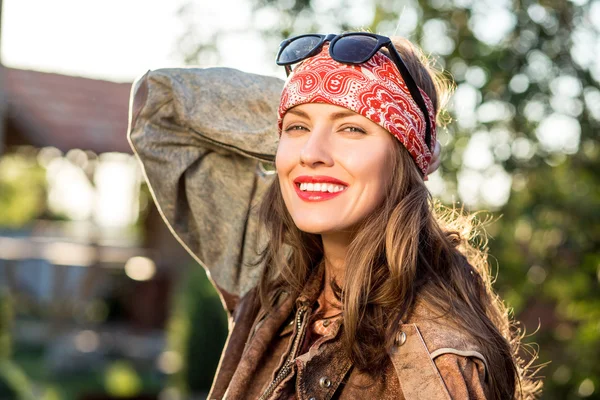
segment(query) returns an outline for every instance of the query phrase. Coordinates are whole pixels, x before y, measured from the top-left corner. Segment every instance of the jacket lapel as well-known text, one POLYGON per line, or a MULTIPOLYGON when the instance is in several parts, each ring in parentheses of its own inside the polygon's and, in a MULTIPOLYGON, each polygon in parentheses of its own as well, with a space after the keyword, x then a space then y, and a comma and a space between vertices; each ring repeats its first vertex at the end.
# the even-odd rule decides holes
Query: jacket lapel
POLYGON ((400 327, 403 338, 390 352, 390 356, 398 377, 404 395, 407 400, 452 400, 432 359, 416 324, 405 324, 400 327))
MULTIPOLYGON (((283 301, 276 309, 266 315, 263 321, 257 326, 252 338, 247 344, 245 348, 225 394, 225 398, 230 399, 240 399, 244 398, 246 390, 254 376, 259 364, 265 353, 268 347, 278 333, 280 328, 285 322, 292 311, 294 306, 294 300, 288 296, 283 301)), ((252 332, 248 332, 247 338, 252 332)))

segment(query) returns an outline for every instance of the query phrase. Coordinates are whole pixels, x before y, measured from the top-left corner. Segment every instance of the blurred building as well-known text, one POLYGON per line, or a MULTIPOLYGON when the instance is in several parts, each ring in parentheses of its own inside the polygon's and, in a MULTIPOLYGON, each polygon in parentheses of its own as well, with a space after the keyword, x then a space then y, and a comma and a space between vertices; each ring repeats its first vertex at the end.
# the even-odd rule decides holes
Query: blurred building
POLYGON ((4 68, 4 87, 7 104, 5 146, 24 145, 32 145, 40 148, 50 146, 57 148, 65 153, 72 149, 79 149, 92 151, 98 154, 109 152, 131 153, 125 136, 128 114, 128 100, 131 83, 120 83, 34 71, 4 68))
POLYGON ((55 369, 64 370, 82 367, 95 360, 100 362, 104 354, 120 354, 147 364, 158 357, 164 346, 164 326, 169 310, 169 294, 182 266, 191 265, 193 261, 171 235, 143 186, 139 167, 126 140, 130 84, 1 67, 4 82, 0 87, 0 103, 5 109, 0 137, 0 155, 28 149, 46 170, 48 203, 38 219, 24 228, 10 229, 0 226, 0 283, 17 296, 17 309, 32 314, 45 312, 48 318, 28 318, 17 323, 16 339, 50 346, 49 361, 55 369))

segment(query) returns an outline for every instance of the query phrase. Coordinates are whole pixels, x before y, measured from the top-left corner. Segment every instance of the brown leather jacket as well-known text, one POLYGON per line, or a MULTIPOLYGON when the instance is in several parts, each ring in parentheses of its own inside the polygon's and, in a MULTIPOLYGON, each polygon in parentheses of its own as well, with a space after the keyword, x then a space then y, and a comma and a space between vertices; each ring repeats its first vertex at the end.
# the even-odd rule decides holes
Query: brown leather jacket
POLYGON ((329 333, 306 343, 318 295, 322 286, 322 271, 315 272, 298 299, 281 292, 274 312, 268 313, 255 307, 255 286, 262 269, 251 265, 264 242, 257 229, 256 207, 272 178, 262 167, 262 163, 272 161, 277 147, 276 113, 282 80, 223 68, 205 69, 166 69, 149 72, 133 84, 128 138, 141 164, 152 194, 164 219, 178 240, 207 271, 230 316, 230 332, 213 385, 209 399, 428 399, 486 399, 486 362, 474 341, 458 327, 420 302, 397 334, 395 347, 388 352, 389 363, 383 376, 374 378, 356 369, 341 348, 340 333, 343 323, 341 318, 335 319, 329 333))

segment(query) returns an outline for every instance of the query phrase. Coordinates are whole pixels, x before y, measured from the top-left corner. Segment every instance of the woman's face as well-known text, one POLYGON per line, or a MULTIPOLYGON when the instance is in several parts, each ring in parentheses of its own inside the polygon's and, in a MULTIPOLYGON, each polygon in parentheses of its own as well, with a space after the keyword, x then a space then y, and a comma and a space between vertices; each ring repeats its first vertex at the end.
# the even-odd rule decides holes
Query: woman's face
POLYGON ((311 103, 297 106, 287 111, 282 121, 282 132, 276 157, 276 168, 283 197, 287 208, 298 228, 303 231, 316 234, 326 234, 344 231, 352 232, 354 226, 372 212, 383 201, 392 172, 394 144, 392 135, 383 128, 368 119, 345 108, 323 103, 311 103))

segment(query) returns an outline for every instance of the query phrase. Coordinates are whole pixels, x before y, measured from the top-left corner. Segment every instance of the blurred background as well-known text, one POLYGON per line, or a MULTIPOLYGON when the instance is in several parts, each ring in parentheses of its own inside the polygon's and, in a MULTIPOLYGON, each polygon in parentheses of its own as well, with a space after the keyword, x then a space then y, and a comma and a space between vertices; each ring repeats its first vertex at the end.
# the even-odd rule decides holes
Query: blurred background
POLYGON ((493 220, 487 227, 496 286, 528 333, 527 342, 538 346, 545 384, 543 399, 600 399, 600 0, 222 0, 218 2, 179 0, 0 0, 0 399, 89 400, 114 399, 205 399, 227 332, 225 315, 204 273, 177 244, 160 219, 125 139, 129 90, 133 79, 149 69, 186 65, 222 65, 284 78, 285 74, 273 62, 280 40, 293 34, 365 29, 381 34, 405 36, 421 46, 455 80, 457 87, 445 118, 454 120, 438 134, 444 147, 442 167, 428 181, 431 192, 448 204, 458 203, 473 211, 486 210, 493 220))

